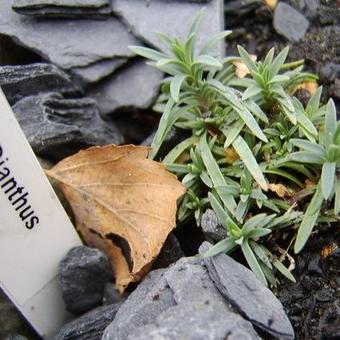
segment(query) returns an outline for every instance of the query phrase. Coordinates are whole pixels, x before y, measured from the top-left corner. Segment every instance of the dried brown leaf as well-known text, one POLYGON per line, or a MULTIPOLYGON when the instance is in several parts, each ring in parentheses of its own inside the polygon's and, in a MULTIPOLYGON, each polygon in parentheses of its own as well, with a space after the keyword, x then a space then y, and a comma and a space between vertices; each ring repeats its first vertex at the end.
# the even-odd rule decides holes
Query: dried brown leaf
POLYGON ((276 5, 277 7, 278 0, 264 0, 265 4, 271 9, 275 9, 276 5))
POLYGON ((293 193, 292 190, 285 186, 286 185, 280 184, 279 184, 272 183, 268 184, 268 189, 271 191, 276 193, 278 197, 283 198, 287 196, 292 196, 293 193))
MULTIPOLYGON (((241 60, 237 60, 233 61, 233 63, 236 69, 235 70, 235 76, 241 79, 247 76, 250 72, 248 68, 242 60, 240 59, 241 60)), ((257 59, 257 56, 255 55, 250 55, 251 59, 254 61, 258 60, 257 59)))
POLYGON ((149 148, 131 145, 123 146, 108 145, 110 146, 89 148, 63 160, 46 173, 61 183, 61 187, 73 210, 76 221, 76 227, 88 245, 96 247, 104 251, 108 256, 115 271, 117 288, 122 292, 130 282, 137 281, 148 271, 153 261, 159 253, 165 240, 176 224, 177 199, 185 192, 184 186, 170 173, 160 163, 147 159, 149 148))
POLYGON ((294 90, 293 91, 293 95, 297 90, 302 89, 303 89, 307 91, 312 95, 315 93, 318 87, 318 83, 314 81, 310 82, 304 82, 296 86, 294 90))
POLYGON ((226 160, 228 164, 232 164, 240 158, 238 154, 233 147, 228 147, 230 148, 225 148, 224 151, 226 156, 226 160))

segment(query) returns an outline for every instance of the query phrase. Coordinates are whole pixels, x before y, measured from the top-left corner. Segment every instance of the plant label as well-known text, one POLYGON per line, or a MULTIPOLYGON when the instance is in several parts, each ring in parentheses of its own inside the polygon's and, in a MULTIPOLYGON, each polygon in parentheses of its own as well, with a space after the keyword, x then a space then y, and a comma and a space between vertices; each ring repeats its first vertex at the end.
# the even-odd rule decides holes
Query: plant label
MULTIPOLYGON (((71 247, 82 244, 80 239, 43 172, 10 107, 0 87, 0 286, 6 293, 21 312, 42 337, 52 336, 69 317, 63 302, 57 276, 59 262, 71 247)), ((31 112, 27 112, 28 119, 31 112)))

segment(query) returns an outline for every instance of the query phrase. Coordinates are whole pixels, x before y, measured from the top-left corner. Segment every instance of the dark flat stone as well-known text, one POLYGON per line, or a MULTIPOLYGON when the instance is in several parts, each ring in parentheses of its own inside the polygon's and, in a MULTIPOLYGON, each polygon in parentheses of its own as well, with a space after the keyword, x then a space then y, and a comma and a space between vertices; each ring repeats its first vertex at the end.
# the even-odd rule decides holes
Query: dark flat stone
POLYGON ((87 96, 94 98, 98 103, 101 113, 106 114, 114 113, 120 110, 135 109, 146 109, 150 107, 158 94, 160 83, 164 75, 158 70, 146 64, 144 60, 140 60, 138 59, 100 82, 89 88, 87 92, 87 96))
POLYGON ((73 20, 62 19, 56 20, 43 19, 37 20, 31 17, 18 14, 11 9, 11 1, 0 1, 0 33, 11 37, 18 43, 35 52, 57 65, 65 69, 69 69, 75 67, 87 66, 103 59, 110 59, 116 57, 126 57, 134 54, 128 49, 128 45, 140 45, 140 42, 131 34, 127 30, 123 24, 116 17, 111 17, 105 20, 87 20, 83 19, 73 20))
POLYGON ((207 238, 213 241, 217 242, 222 240, 226 238, 227 236, 227 232, 225 228, 220 224, 216 215, 212 209, 207 209, 203 215, 202 218, 201 223, 201 227, 204 234, 207 238))
POLYGON ((11 105, 17 101, 27 96, 34 95, 41 93, 52 92, 58 92, 68 94, 81 94, 81 89, 72 82, 70 76, 55 65, 49 64, 38 63, 36 64, 14 66, 0 66, 0 85, 4 92, 8 100, 11 105))
MULTIPOLYGON (((222 253, 216 256, 203 259, 208 269, 211 278, 222 295, 247 319, 254 325, 259 327, 270 334, 281 339, 294 339, 294 331, 281 303, 270 290, 266 287, 258 280, 253 272, 237 262, 227 255, 222 253)), ((201 254, 205 253, 211 246, 208 242, 204 242, 201 246, 199 250, 201 254)))
MULTIPOLYGON (((114 13, 122 17, 126 23, 139 38, 151 45, 159 49, 164 50, 164 46, 158 38, 155 32, 160 32, 168 34, 174 37, 178 37, 182 39, 186 37, 193 18, 203 6, 203 3, 180 1, 162 1, 156 0, 151 1, 129 0, 111 0, 114 13)), ((224 29, 224 23, 223 0, 214 0, 204 5, 206 8, 206 13, 197 41, 198 49, 202 48, 206 41, 219 32, 224 29)), ((224 55, 223 44, 221 43, 212 51, 218 55, 224 55)))
POLYGON ((113 123, 106 122, 100 117, 98 108, 95 102, 91 98, 69 99, 64 98, 59 94, 47 94, 27 97, 18 102, 13 106, 13 110, 24 132, 34 151, 38 154, 54 160, 59 160, 77 151, 81 148, 93 145, 102 145, 114 143, 119 144, 123 142, 123 138, 113 123))
POLYGON ((62 327, 58 333, 51 340, 94 340, 100 340, 105 329, 113 320, 115 316, 121 305, 120 303, 116 303, 108 306, 98 307, 76 319, 68 323, 62 327))
POLYGON ((162 276, 164 269, 159 269, 149 273, 132 293, 121 307, 114 320, 105 330, 102 339, 105 340, 121 340, 126 339, 129 333, 139 327, 151 323, 164 311, 170 307, 176 305, 173 295, 173 293, 162 276))
POLYGON ((73 68, 71 71, 72 74, 79 78, 84 86, 97 82, 103 78, 113 73, 116 69, 120 67, 127 62, 127 58, 114 58, 116 59, 102 60, 84 67, 73 68))
POLYGON ((182 258, 172 266, 164 270, 158 270, 151 272, 128 298, 118 312, 114 320, 106 329, 103 336, 103 340, 162 339, 172 340, 183 339, 221 340, 226 338, 235 340, 240 339, 260 339, 250 324, 235 312, 221 295, 211 279, 206 268, 200 258, 182 258))
POLYGON ((60 282, 63 296, 67 310, 76 314, 88 311, 100 305, 102 302, 104 287, 107 282, 113 282, 114 280, 113 272, 108 259, 100 250, 83 246, 79 246, 71 249, 60 263, 60 282))
POLYGON ((309 21, 299 12, 292 7, 285 3, 279 2, 275 9, 273 23, 273 25, 276 31, 287 39, 292 42, 297 42, 303 38, 306 32, 309 27, 309 21))
POLYGON ((111 13, 110 0, 42 0, 13 0, 12 5, 13 10, 21 14, 30 15, 40 16, 63 17, 67 17, 92 16, 98 16, 107 15, 111 13))
POLYGON ((208 301, 207 303, 188 302, 184 304, 178 305, 170 308, 159 316, 154 324, 144 326, 137 329, 129 334, 128 340, 132 340, 136 339, 143 340, 157 340, 162 339, 171 340, 186 339, 209 340, 238 340, 242 339, 253 340, 260 338, 252 327, 250 323, 243 319, 239 315, 227 310, 220 305, 208 301))

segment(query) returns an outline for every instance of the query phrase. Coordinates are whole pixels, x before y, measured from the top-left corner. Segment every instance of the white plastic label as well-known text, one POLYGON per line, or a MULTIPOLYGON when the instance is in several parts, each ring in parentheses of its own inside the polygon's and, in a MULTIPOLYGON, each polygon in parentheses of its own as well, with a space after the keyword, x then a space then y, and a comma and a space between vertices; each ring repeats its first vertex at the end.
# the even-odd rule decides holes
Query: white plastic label
POLYGON ((82 244, 80 239, 49 183, 25 137, 1 89, 0 90, 0 285, 23 314, 42 337, 51 336, 58 330, 68 317, 62 298, 57 276, 59 262, 71 247, 82 244))

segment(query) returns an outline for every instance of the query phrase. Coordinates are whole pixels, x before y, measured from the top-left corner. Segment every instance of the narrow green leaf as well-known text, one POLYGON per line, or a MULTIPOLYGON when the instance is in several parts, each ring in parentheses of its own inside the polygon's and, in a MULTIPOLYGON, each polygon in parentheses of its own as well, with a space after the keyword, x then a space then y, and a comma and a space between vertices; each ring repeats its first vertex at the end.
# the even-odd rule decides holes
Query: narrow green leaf
POLYGON ((291 122, 294 125, 298 124, 297 123, 297 119, 295 111, 292 103, 289 97, 285 94, 283 97, 282 95, 277 98, 277 100, 280 104, 283 110, 283 112, 291 122))
POLYGON ((290 180, 299 186, 299 187, 304 188, 305 186, 305 184, 301 182, 298 178, 294 176, 290 173, 284 170, 280 169, 266 169, 268 170, 263 170, 263 173, 267 174, 272 174, 280 176, 286 178, 290 180))
POLYGON ((320 164, 320 165, 324 163, 325 159, 321 156, 318 154, 317 154, 310 152, 305 151, 301 151, 299 152, 295 152, 291 154, 287 157, 288 160, 303 163, 320 164))
POLYGON ((170 84, 170 93, 175 103, 177 103, 179 100, 179 95, 181 87, 183 82, 187 77, 187 75, 177 74, 172 80, 170 84))
POLYGON ((337 124, 336 114, 336 110, 334 102, 331 98, 327 104, 326 110, 325 121, 325 134, 324 138, 325 142, 325 147, 328 148, 328 146, 332 143, 334 134, 336 130, 337 124))
POLYGON ((269 121, 266 115, 262 110, 254 101, 248 100, 249 101, 245 101, 244 103, 248 109, 252 113, 258 118, 266 124, 269 124, 269 121))
POLYGON ((312 121, 304 114, 298 111, 296 111, 296 115, 297 121, 301 127, 314 137, 316 137, 318 136, 318 132, 312 121))
POLYGON ((294 247, 294 252, 299 253, 302 249, 307 241, 311 233, 319 215, 321 208, 323 200, 323 196, 321 190, 320 185, 318 185, 317 189, 310 203, 307 208, 302 221, 299 227, 294 247))
POLYGON ((205 134, 200 137, 199 147, 201 152, 201 156, 209 176, 213 183, 216 190, 222 201, 226 207, 233 215, 236 207, 236 203, 232 195, 224 195, 218 188, 226 186, 226 183, 223 175, 220 169, 209 148, 207 141, 206 134, 205 134))
POLYGON ((266 225, 266 228, 274 229, 276 227, 280 227, 284 225, 286 225, 290 223, 292 224, 295 223, 298 218, 301 217, 302 213, 303 212, 297 211, 289 211, 291 212, 286 212, 286 213, 276 218, 266 225))
POLYGON ((228 228, 227 221, 230 219, 229 216, 223 207, 215 196, 210 192, 208 194, 208 198, 212 208, 214 211, 218 219, 222 226, 224 226, 227 230, 228 228))
POLYGON ((272 270, 270 269, 261 262, 259 262, 261 268, 266 278, 271 285, 275 287, 278 285, 278 280, 275 276, 272 270))
POLYGON ((296 139, 294 138, 289 141, 294 145, 306 151, 317 154, 321 157, 325 157, 326 155, 326 153, 323 147, 316 143, 314 143, 301 139, 296 139))
POLYGON ((249 71, 253 71, 256 72, 257 70, 257 68, 255 62, 253 61, 248 53, 242 46, 239 45, 237 46, 239 54, 242 60, 245 64, 249 70, 249 71))
POLYGON ((180 143, 175 146, 167 155, 163 160, 163 163, 167 164, 170 163, 174 163, 181 154, 191 146, 197 142, 198 142, 198 137, 194 136, 193 136, 184 140, 180 143))
POLYGON ((334 210, 334 215, 336 215, 336 216, 340 214, 340 181, 338 178, 336 181, 335 195, 334 210))
POLYGON ((235 139, 240 133, 245 125, 244 121, 242 120, 238 120, 229 127, 225 129, 222 129, 222 132, 226 138, 224 145, 224 148, 228 148, 233 142, 235 139))
POLYGON ((307 104, 306 109, 307 114, 311 117, 312 116, 316 113, 319 108, 320 104, 320 100, 322 92, 322 86, 320 86, 309 100, 307 104))
POLYGON ((267 255, 267 254, 263 247, 259 245, 254 241, 250 240, 249 243, 256 256, 269 268, 272 269, 272 265, 268 256, 267 255))
POLYGON ((286 75, 275 75, 268 83, 268 85, 271 85, 277 83, 282 83, 288 81, 290 78, 286 75))
POLYGON ((296 283, 296 281, 294 277, 291 273, 279 260, 275 259, 273 262, 273 266, 283 275, 288 279, 293 282, 296 283))
POLYGON ((155 32, 155 33, 158 37, 161 42, 163 42, 166 46, 171 47, 171 46, 173 43, 174 39, 169 35, 162 32, 155 32))
POLYGON ((197 33, 200 27, 206 12, 206 9, 204 8, 202 8, 197 14, 194 18, 191 25, 188 36, 190 36, 194 33, 197 33))
POLYGON ((252 152, 247 144, 241 136, 238 136, 232 144, 234 148, 255 180, 258 184, 264 191, 268 191, 268 186, 266 181, 260 168, 256 161, 255 157, 253 156, 252 152))
POLYGON ((235 196, 235 197, 239 195, 240 191, 240 190, 239 186, 233 184, 227 185, 229 184, 222 186, 217 186, 215 187, 218 191, 220 195, 223 194, 221 195, 235 196))
POLYGON ((193 185, 197 178, 197 175, 193 173, 189 172, 191 173, 188 173, 183 177, 182 182, 187 188, 191 187, 193 185))
POLYGON ((265 228, 258 228, 251 230, 247 233, 246 237, 250 239, 254 239, 255 240, 264 236, 269 235, 272 231, 272 230, 265 228))
POLYGON ((324 199, 327 200, 329 199, 333 191, 335 182, 336 167, 336 163, 334 162, 325 162, 323 165, 321 175, 321 188, 324 199))
POLYGON ((269 142, 267 138, 264 134, 253 116, 237 97, 229 87, 225 86, 220 82, 214 79, 206 82, 218 90, 219 93, 225 98, 227 103, 233 108, 248 127, 259 139, 265 142, 269 142))
POLYGON ((257 85, 253 85, 249 87, 248 87, 246 91, 244 93, 242 97, 242 100, 246 100, 250 98, 255 97, 263 91, 261 87, 257 85))
POLYGON ((189 66, 192 62, 194 57, 194 54, 195 34, 192 34, 185 43, 184 47, 185 55, 185 61, 189 66))
POLYGON ((227 184, 226 183, 222 173, 221 172, 218 165, 211 152, 207 142, 207 138, 206 134, 205 134, 201 136, 199 143, 199 147, 201 151, 201 156, 209 175, 210 176, 215 187, 223 186, 227 184))
POLYGON ((264 227, 275 218, 276 215, 274 214, 268 216, 268 215, 264 213, 260 213, 250 218, 244 225, 242 229, 243 232, 246 233, 256 228, 264 227))
POLYGON ((168 170, 175 173, 182 174, 186 174, 190 172, 190 170, 188 166, 183 164, 179 164, 169 163, 167 164, 165 164, 165 165, 167 169, 168 170))
MULTIPOLYGON (((235 217, 237 221, 241 223, 244 219, 245 216, 248 211, 250 204, 249 200, 249 196, 246 197, 248 198, 244 201, 241 199, 237 205, 235 213, 235 217)), ((241 196, 242 198, 242 195, 241 196)))
POLYGON ((162 59, 167 58, 167 55, 156 50, 150 48, 138 46, 129 46, 130 51, 131 50, 135 53, 146 58, 157 62, 162 59))
POLYGON ((241 248, 244 255, 249 266, 254 273, 258 280, 264 284, 266 287, 267 285, 267 281, 261 268, 256 258, 247 241, 246 241, 242 243, 241 248))
POLYGON ((271 77, 274 77, 280 70, 280 69, 283 65, 287 57, 289 51, 289 47, 288 46, 280 52, 274 59, 273 62, 269 68, 271 77))
POLYGON ((155 136, 153 141, 151 145, 151 150, 148 157, 152 160, 156 155, 166 134, 166 132, 169 128, 169 118, 173 111, 172 110, 174 105, 174 101, 170 98, 167 103, 165 109, 165 110, 160 120, 160 122, 155 136))
POLYGON ((194 64, 200 64, 204 65, 218 68, 222 68, 223 65, 222 64, 219 60, 211 56, 207 55, 200 55, 194 62, 194 64))
POLYGON ((205 185, 209 188, 212 188, 213 186, 213 184, 209 176, 206 171, 202 171, 200 175, 200 178, 205 185))
POLYGON ((221 40, 228 36, 233 31, 227 31, 227 30, 218 33, 211 38, 204 46, 200 53, 199 53, 200 55, 204 54, 208 54, 212 48, 214 48, 219 42, 221 40))
POLYGON ((205 253, 203 255, 204 258, 211 257, 217 255, 221 253, 228 253, 232 251, 237 245, 234 241, 234 240, 230 238, 227 238, 217 243, 212 247, 205 253))
POLYGON ((268 67, 268 66, 272 64, 273 59, 275 50, 275 48, 271 48, 267 54, 263 63, 264 65, 268 67))

